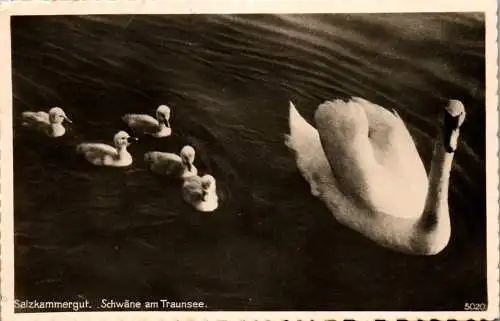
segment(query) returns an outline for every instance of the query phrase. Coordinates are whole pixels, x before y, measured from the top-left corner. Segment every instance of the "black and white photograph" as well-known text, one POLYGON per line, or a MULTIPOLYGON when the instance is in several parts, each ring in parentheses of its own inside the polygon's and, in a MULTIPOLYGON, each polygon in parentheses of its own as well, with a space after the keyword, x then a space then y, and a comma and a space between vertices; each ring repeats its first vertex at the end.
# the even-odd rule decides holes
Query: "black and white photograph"
POLYGON ((276 311, 333 312, 348 311, 427 312, 472 313, 479 318, 498 311, 498 278, 490 275, 489 237, 498 241, 498 226, 489 227, 490 217, 497 223, 498 203, 488 204, 487 180, 499 173, 490 171, 489 142, 498 138, 487 125, 487 118, 498 119, 496 100, 489 104, 488 70, 498 70, 487 66, 487 14, 484 10, 436 12, 214 13, 100 14, 14 15, 9 17, 11 88, 11 120, 13 253, 10 263, 2 256, 2 267, 13 264, 13 297, 1 295, 16 315, 131 311, 151 312, 276 311))

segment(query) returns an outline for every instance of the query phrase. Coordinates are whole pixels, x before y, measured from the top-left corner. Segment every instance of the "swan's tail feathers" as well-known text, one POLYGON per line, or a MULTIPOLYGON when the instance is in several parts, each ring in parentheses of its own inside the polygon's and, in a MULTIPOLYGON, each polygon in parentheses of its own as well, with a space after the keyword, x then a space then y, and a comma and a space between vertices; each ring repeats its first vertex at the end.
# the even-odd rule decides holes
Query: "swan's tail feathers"
POLYGON ((293 140, 298 137, 304 135, 308 135, 317 130, 313 126, 308 123, 299 113, 292 102, 290 102, 289 113, 289 122, 290 136, 288 140, 293 140))
POLYGON ((309 154, 311 149, 315 143, 319 143, 319 136, 318 131, 303 118, 299 113, 295 107, 292 102, 290 102, 289 113, 289 134, 284 134, 284 140, 285 144, 288 148, 296 153, 303 154, 309 154))

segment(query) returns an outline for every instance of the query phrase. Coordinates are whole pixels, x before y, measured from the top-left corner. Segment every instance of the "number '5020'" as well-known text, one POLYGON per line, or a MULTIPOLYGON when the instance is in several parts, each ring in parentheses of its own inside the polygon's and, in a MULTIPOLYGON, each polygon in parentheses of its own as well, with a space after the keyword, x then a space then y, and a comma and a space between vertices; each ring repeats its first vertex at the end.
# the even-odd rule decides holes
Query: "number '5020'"
POLYGON ((464 310, 469 311, 483 311, 487 309, 487 305, 484 303, 465 303, 464 308, 464 310))

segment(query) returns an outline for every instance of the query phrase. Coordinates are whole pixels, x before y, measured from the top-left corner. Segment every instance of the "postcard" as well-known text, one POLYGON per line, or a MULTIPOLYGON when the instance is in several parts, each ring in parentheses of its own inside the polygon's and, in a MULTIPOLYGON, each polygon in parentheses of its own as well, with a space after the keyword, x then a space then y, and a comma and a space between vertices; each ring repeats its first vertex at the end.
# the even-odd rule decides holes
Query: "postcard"
POLYGON ((1 320, 405 320, 492 319, 499 318, 498 123, 497 7, 495 1, 234 1, 0 0, 2 82, 4 90, 1 99, 1 320))

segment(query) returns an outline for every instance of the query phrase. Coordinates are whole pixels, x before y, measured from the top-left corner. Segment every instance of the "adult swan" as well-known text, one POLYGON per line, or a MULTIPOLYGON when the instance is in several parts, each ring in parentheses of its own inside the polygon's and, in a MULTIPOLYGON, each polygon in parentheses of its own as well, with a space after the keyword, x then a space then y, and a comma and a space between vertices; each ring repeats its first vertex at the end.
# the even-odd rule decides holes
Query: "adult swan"
POLYGON ((289 116, 290 135, 285 135, 285 143, 294 153, 299 171, 309 184, 313 195, 321 199, 339 222, 357 231, 381 245, 407 254, 432 255, 441 252, 449 242, 451 231, 448 202, 449 179, 454 153, 457 147, 460 127, 465 120, 465 109, 460 101, 450 100, 444 109, 444 119, 435 141, 429 179, 411 136, 398 114, 361 98, 355 97, 348 101, 336 100, 322 103, 314 114, 317 130, 304 120, 290 101, 289 116))

